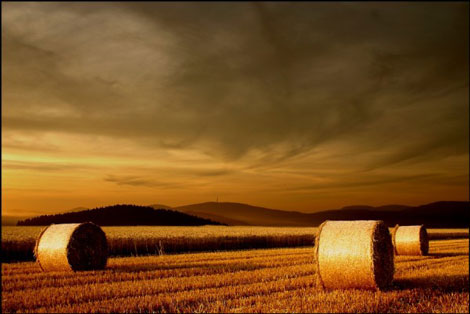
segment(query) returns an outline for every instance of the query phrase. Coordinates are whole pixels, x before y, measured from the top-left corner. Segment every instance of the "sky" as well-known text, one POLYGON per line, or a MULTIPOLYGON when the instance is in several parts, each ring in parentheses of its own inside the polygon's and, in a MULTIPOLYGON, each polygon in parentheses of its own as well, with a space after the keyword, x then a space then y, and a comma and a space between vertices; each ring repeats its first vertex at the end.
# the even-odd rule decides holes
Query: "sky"
POLYGON ((356 204, 378 205, 391 204, 419 205, 441 200, 469 200, 469 2, 368 2, 158 3, 104 2, 100 3, 2 2, 2 215, 29 215, 53 213, 81 206, 92 208, 120 203, 145 205, 158 203, 173 206, 210 201, 238 202, 273 208, 311 212, 356 204))

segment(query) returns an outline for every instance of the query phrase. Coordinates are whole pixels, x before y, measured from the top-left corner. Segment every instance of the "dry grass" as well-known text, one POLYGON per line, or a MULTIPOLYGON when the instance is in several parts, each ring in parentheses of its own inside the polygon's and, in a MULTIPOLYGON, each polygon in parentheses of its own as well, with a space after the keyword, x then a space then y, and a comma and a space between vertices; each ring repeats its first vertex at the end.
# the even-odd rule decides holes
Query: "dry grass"
POLYGON ((139 257, 110 258, 107 270, 75 273, 65 272, 42 273, 35 262, 2 264, 2 312, 9 312, 244 312, 366 312, 395 313, 422 312, 467 313, 469 308, 468 240, 442 240, 430 242, 429 256, 397 256, 395 260, 396 268, 393 286, 387 291, 341 290, 322 290, 317 282, 313 259, 313 247, 300 248, 252 250, 233 252, 205 253, 139 257))
MULTIPOLYGON (((181 227, 141 226, 134 227, 102 227, 108 239, 109 256, 123 256, 156 255, 176 253, 211 251, 234 250, 258 248, 300 247, 313 245, 315 234, 318 228, 314 227, 281 227, 219 226, 181 227)), ((33 252, 36 239, 43 227, 39 226, 24 226, 18 227, 6 226, 1 229, 2 241, 2 262, 19 261, 30 261, 34 260, 33 252)), ((469 238, 469 229, 428 229, 429 239, 469 238)))
MULTIPOLYGON (((108 239, 108 245, 109 255, 116 256, 158 255, 176 253, 210 251, 219 251, 262 248, 312 246, 317 228, 267 227, 234 227, 216 226, 182 227, 138 226, 136 227, 102 227, 108 239)), ((34 260, 33 251, 36 238, 44 227, 3 227, 2 232, 2 262, 34 260)))

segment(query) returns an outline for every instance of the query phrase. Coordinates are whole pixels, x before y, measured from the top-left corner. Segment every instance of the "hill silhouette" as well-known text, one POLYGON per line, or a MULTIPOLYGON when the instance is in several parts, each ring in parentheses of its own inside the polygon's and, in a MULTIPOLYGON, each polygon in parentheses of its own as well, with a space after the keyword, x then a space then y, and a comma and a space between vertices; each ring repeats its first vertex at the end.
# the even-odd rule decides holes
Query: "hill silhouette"
POLYGON ((148 205, 148 207, 151 207, 155 209, 172 209, 172 207, 162 204, 150 204, 152 205, 148 205))
MULTIPOLYGON (((67 223, 91 221, 103 226, 122 225, 172 225, 189 226, 210 224, 266 226, 316 226, 327 220, 383 220, 389 226, 400 225, 424 224, 428 227, 439 228, 469 228, 469 212, 470 202, 442 201, 419 206, 389 205, 375 207, 366 205, 359 205, 347 206, 340 209, 329 210, 312 213, 305 213, 266 208, 239 203, 221 202, 210 202, 181 206, 170 209, 156 209, 151 207, 165 206, 157 204, 149 206, 125 205, 118 205, 52 215, 46 215, 20 220, 16 225, 47 225, 51 223, 67 223)), ((19 217, 14 220, 4 216, 1 224, 13 224, 19 217)))
POLYGON ((175 207, 174 209, 182 212, 189 213, 203 217, 223 217, 225 222, 230 225, 249 225, 272 226, 312 226, 311 222, 305 219, 309 215, 300 212, 271 209, 255 206, 240 203, 222 202, 208 202, 204 203, 175 207))
POLYGON ((86 207, 77 207, 72 209, 71 209, 66 212, 77 212, 82 211, 90 209, 86 207))
POLYGON ((71 223, 92 222, 101 226, 121 226, 144 225, 181 226, 218 225, 222 224, 208 219, 198 217, 173 210, 161 209, 156 210, 153 208, 145 206, 129 205, 123 205, 116 205, 80 211, 51 215, 44 215, 19 221, 16 225, 21 226, 48 225, 54 223, 71 223))
POLYGON ((238 203, 209 202, 197 204, 175 207, 175 210, 221 221, 229 225, 289 226, 316 226, 327 220, 383 220, 387 225, 392 226, 396 224, 408 225, 415 224, 424 224, 428 227, 455 228, 465 228, 469 226, 469 208, 470 202, 442 201, 419 206, 389 205, 375 207, 364 205, 349 206, 339 209, 322 211, 314 213, 304 213, 271 209, 238 203))
POLYGON ((311 218, 316 221, 331 219, 341 220, 362 219, 383 220, 387 225, 392 226, 396 224, 407 225, 416 225, 423 224, 427 227, 442 228, 467 228, 469 225, 469 208, 470 202, 442 201, 414 207, 404 207, 400 208, 401 205, 395 205, 398 207, 388 206, 383 206, 370 209, 366 209, 332 210, 311 214, 311 218))

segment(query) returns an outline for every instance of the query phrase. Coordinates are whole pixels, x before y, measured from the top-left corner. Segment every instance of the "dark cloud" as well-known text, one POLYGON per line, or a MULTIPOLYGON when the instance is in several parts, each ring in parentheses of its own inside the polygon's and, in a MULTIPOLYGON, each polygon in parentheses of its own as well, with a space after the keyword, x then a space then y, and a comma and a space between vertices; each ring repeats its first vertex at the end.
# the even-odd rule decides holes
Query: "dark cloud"
POLYGON ((199 170, 191 169, 186 169, 184 173, 188 174, 192 174, 198 176, 207 177, 211 177, 222 176, 230 174, 234 172, 233 170, 225 169, 203 169, 199 170))
POLYGON ((104 179, 105 181, 115 183, 119 185, 125 185, 134 186, 141 187, 139 186, 146 187, 158 187, 159 189, 179 187, 182 185, 172 183, 162 182, 155 180, 147 178, 136 176, 123 176, 107 175, 104 179))
MULTIPOLYGON (((139 173, 147 173, 147 175, 108 175, 103 179, 106 181, 115 183, 119 185, 142 186, 146 187, 167 188, 182 188, 195 185, 195 184, 187 181, 190 178, 194 178, 215 177, 228 175, 234 172, 233 170, 220 168, 174 168, 170 167, 160 168, 149 168, 135 167, 129 170, 139 173), (178 178, 178 183, 163 178, 171 178, 173 179, 178 178), (181 181, 180 177, 185 177, 185 179, 181 181), (160 179, 157 177, 163 177, 160 179)), ((200 186, 205 185, 205 183, 199 182, 196 185, 200 186)))
MULTIPOLYGON (((87 133, 129 139, 148 147, 161 148, 196 149, 221 160, 237 160, 254 151, 259 153, 258 163, 276 162, 308 152, 322 144, 347 141, 355 144, 359 151, 384 151, 384 156, 369 165, 373 169, 424 155, 428 158, 439 158, 445 155, 468 153, 468 3, 262 3, 77 3, 69 5, 54 3, 7 3, 3 5, 2 39, 3 49, 3 126, 8 131, 87 133)), ((121 184, 152 185, 142 179, 133 179, 121 184)))

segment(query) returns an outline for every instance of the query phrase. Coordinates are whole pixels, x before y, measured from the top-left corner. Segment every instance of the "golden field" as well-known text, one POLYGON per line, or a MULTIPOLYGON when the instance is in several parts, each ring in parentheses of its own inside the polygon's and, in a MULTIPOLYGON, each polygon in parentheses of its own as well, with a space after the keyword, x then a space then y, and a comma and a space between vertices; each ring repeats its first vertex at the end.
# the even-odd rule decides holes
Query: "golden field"
POLYGON ((318 286, 314 268, 313 247, 251 250, 228 252, 198 253, 156 256, 109 258, 107 270, 74 273, 60 272, 42 273, 36 263, 30 262, 2 264, 2 312, 381 312, 422 312, 466 313, 469 309, 469 239, 431 240, 429 256, 395 256, 396 269, 393 286, 387 291, 338 290, 324 291, 318 286))
MULTIPOLYGON (((108 239, 109 252, 110 256, 126 256, 155 255, 209 251, 223 251, 249 249, 313 246, 317 227, 268 227, 246 226, 208 226, 184 227, 178 226, 174 227, 164 226, 117 226, 115 227, 102 227, 108 239)), ((2 262, 19 261, 27 261, 34 260, 33 251, 36 239, 44 226, 4 226, 1 231, 2 239, 2 262)), ((428 229, 429 239, 469 238, 469 229, 428 229)))
MULTIPOLYGON (((314 242, 316 227, 267 227, 245 226, 196 226, 186 227, 178 226, 174 227, 170 226, 115 226, 102 228, 107 237, 110 256, 160 255, 165 254, 210 251, 220 251, 265 248, 312 246, 314 242)), ((2 262, 34 260, 33 251, 36 239, 44 226, 7 226, 2 228, 2 262)))

